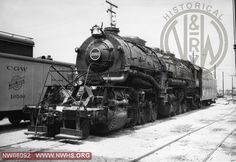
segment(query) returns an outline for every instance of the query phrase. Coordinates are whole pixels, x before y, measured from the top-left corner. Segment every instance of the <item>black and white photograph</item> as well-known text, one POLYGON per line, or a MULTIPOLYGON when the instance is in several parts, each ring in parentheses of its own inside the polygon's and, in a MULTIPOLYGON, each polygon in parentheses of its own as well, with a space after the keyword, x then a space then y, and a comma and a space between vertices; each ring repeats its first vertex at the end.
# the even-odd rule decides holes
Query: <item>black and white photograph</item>
POLYGON ((56 161, 61 162, 79 161, 84 162, 236 162, 236 4, 235 0, 93 0, 0 0, 0 161, 11 162, 35 161, 44 162, 56 161))

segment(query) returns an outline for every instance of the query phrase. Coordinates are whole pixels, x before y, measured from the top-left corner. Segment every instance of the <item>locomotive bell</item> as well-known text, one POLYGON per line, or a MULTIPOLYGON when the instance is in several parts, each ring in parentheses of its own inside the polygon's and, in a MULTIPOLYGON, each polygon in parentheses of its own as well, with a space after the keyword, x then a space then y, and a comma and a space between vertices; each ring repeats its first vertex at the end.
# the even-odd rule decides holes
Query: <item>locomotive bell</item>
POLYGON ((103 40, 99 39, 97 40, 96 40, 88 46, 86 55, 86 59, 87 65, 90 65, 91 63, 91 67, 92 71, 97 72, 103 72, 105 71, 112 65, 113 61, 113 47, 109 40, 103 40))
POLYGON ((104 38, 105 36, 102 30, 102 27, 97 26, 99 25, 95 25, 91 28, 93 29, 89 29, 91 30, 91 34, 93 37, 97 39, 98 38, 104 38))

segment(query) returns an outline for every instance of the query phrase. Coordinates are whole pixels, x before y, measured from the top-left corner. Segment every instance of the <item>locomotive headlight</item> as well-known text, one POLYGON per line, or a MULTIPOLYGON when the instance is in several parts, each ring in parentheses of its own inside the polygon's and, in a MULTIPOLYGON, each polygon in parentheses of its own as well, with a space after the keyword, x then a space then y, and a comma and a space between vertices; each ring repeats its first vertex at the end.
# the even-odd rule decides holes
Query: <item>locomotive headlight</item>
POLYGON ((101 56, 101 51, 97 48, 93 48, 90 53, 90 57, 93 61, 97 61, 101 56))
POLYGON ((109 69, 113 64, 113 63, 115 56, 114 57, 116 50, 115 52, 114 47, 111 41, 107 39, 94 39, 89 45, 86 49, 85 54, 86 58, 85 56, 87 66, 91 65, 91 70, 94 72, 103 72, 109 69))

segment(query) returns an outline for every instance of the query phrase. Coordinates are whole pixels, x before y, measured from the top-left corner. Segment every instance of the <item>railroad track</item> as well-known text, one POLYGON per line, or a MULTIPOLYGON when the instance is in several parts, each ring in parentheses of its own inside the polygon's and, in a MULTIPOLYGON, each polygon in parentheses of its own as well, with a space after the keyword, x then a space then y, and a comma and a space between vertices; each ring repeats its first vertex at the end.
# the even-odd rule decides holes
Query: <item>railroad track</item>
MULTIPOLYGON (((45 139, 44 141, 55 141, 55 138, 51 137, 45 137, 43 138, 39 136, 33 136, 28 138, 30 138, 30 139, 23 141, 19 141, 21 142, 14 143, 7 145, 0 146, 0 150, 1 148, 10 147, 17 145, 30 142, 35 140, 36 139, 42 140, 45 139)), ((66 143, 75 143, 79 141, 77 139, 76 142, 71 139, 72 140, 63 139, 59 139, 61 140, 57 140, 63 143, 57 144, 60 146, 65 144, 66 143)), ((45 149, 39 149, 39 150, 36 151, 41 151, 45 149)), ((47 148, 46 149, 47 150, 51 148, 51 147, 47 148)), ((55 147, 54 145, 53 147, 55 147)))
POLYGON ((16 145, 25 143, 33 141, 33 139, 28 139, 30 140, 27 140, 15 143, 7 145, 0 146, 0 150, 1 148, 10 147, 16 145))
MULTIPOLYGON (((167 143, 161 146, 150 151, 143 155, 136 158, 131 161, 132 162, 140 161, 140 160, 153 154, 163 149, 168 146, 170 146, 170 145, 175 143, 184 138, 187 136, 188 136, 201 130, 214 124, 223 120, 225 120, 225 118, 235 112, 236 110, 231 111, 230 113, 226 114, 220 119, 213 121, 210 123, 194 130, 187 133, 167 143)), ((206 162, 217 149, 223 144, 226 139, 232 135, 235 130, 236 132, 236 128, 234 129, 228 134, 227 135, 211 152, 206 156, 202 162, 206 162)))
POLYGON ((206 162, 215 152, 220 146, 221 148, 221 146, 226 140, 228 138, 234 133, 235 130, 236 132, 236 128, 234 129, 226 136, 225 137, 211 152, 202 160, 202 162, 206 162))
MULTIPOLYGON (((163 149, 168 146, 175 143, 184 138, 187 136, 188 136, 203 129, 212 125, 215 123, 225 120, 228 116, 233 114, 236 110, 231 111, 231 112, 224 115, 219 119, 213 121, 203 126, 196 129, 181 136, 159 147, 154 149, 151 151, 141 156, 136 158, 133 160, 131 161, 138 161, 153 154, 153 153, 158 152, 158 151, 163 149)), ((224 142, 228 137, 234 133, 235 130, 236 132, 236 128, 230 132, 213 150, 204 158, 203 162, 206 162, 214 153, 224 142)), ((65 145, 65 143, 61 143, 57 144, 53 144, 52 146, 45 148, 38 149, 34 149, 33 152, 41 152, 45 151, 50 150, 50 148, 61 146, 65 145)), ((35 139, 29 139, 24 141, 23 141, 7 145, 3 146, 0 146, 0 148, 9 147, 16 145, 25 143, 33 141, 35 139)), ((53 139, 49 138, 51 139, 47 139, 44 141, 50 141, 53 139)))

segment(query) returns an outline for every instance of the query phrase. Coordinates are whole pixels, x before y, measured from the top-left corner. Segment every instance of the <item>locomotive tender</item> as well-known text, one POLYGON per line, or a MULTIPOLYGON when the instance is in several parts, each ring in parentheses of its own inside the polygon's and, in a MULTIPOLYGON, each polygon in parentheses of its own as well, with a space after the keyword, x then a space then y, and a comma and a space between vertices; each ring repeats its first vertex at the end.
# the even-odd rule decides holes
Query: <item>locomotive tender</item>
POLYGON ((28 129, 30 134, 35 132, 49 136, 62 135, 67 135, 85 138, 89 135, 90 131, 102 134, 125 127, 131 127, 136 125, 154 121, 159 117, 167 117, 182 113, 192 109, 200 108, 202 103, 207 104, 214 102, 216 95, 216 80, 211 77, 209 71, 204 70, 188 61, 179 59, 170 53, 165 53, 157 49, 150 48, 145 45, 145 41, 137 37, 122 37, 118 35, 119 29, 115 27, 108 27, 104 29, 96 25, 91 30, 91 37, 84 41, 80 48, 76 48, 77 56, 75 78, 72 88, 58 87, 57 94, 59 99, 52 102, 54 94, 48 90, 40 106, 32 108, 26 107, 26 111, 30 113, 32 117, 31 124, 28 129), (66 97, 65 94, 71 95, 66 97), (207 82, 207 86, 203 85, 207 82))

